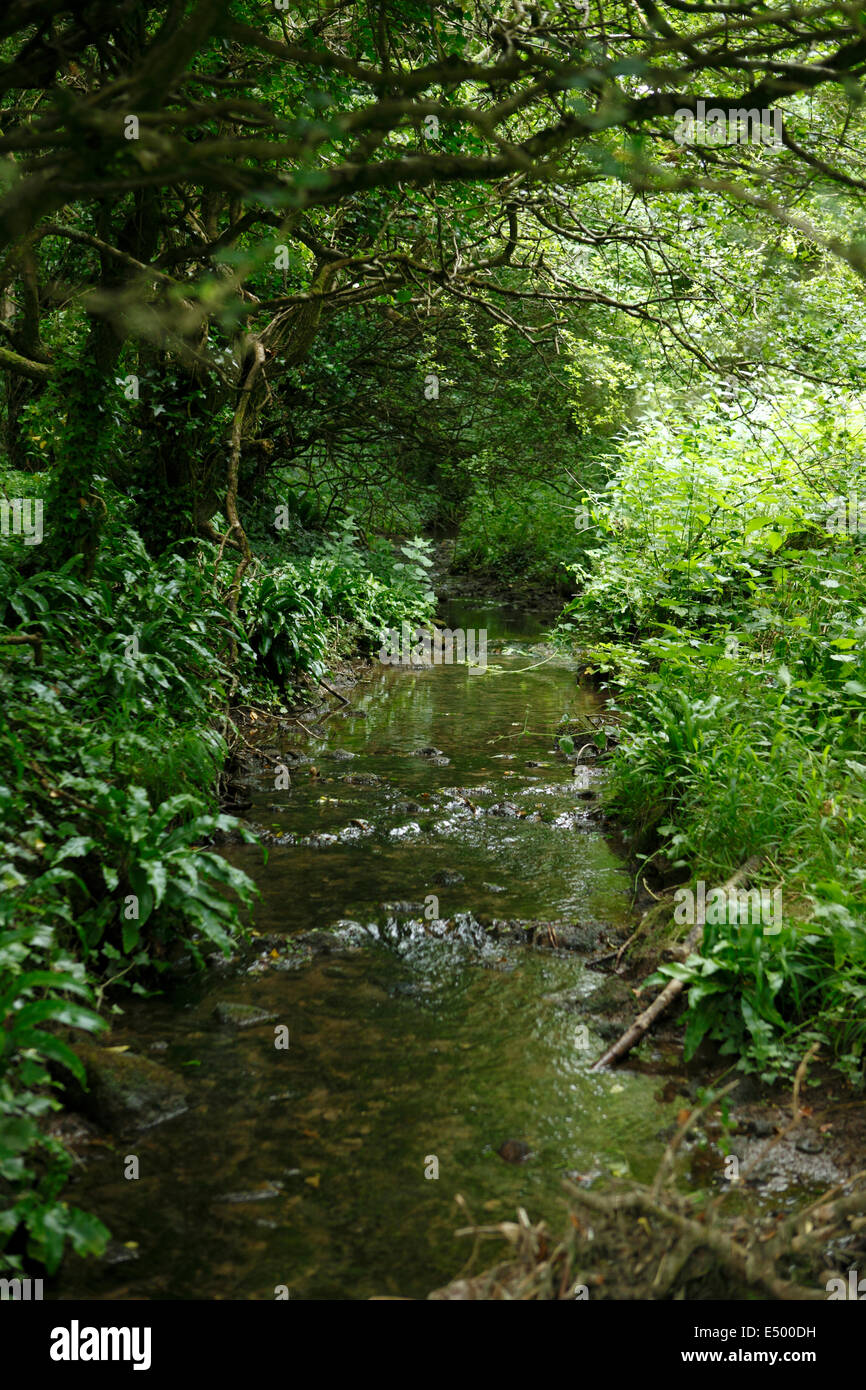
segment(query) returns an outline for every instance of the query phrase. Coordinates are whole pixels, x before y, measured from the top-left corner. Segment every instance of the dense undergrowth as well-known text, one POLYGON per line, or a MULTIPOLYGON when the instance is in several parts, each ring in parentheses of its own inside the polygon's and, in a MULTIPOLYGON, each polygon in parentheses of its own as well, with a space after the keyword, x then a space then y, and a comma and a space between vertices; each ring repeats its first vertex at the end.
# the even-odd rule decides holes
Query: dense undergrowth
MULTIPOLYGON (((96 1218, 68 1206, 61 1196, 71 1160, 46 1125, 58 1102, 58 1068, 85 1079, 69 1039, 105 1029, 105 1015, 122 1009, 125 988, 137 994, 158 987, 160 975, 184 954, 200 964, 213 951, 229 953, 242 930, 238 911, 253 900, 253 883, 208 846, 216 832, 244 828, 219 811, 219 777, 226 755, 231 700, 258 699, 286 707, 304 674, 319 676, 341 655, 373 646, 383 626, 424 617, 430 608, 425 544, 407 545, 401 558, 383 543, 366 552, 348 522, 335 534, 310 535, 305 553, 290 559, 276 546, 254 566, 243 586, 236 620, 223 602, 233 568, 208 541, 188 541, 152 557, 127 519, 124 500, 105 487, 109 515, 92 578, 83 577, 80 557, 56 569, 39 569, 19 536, 5 538, 0 553, 0 823, 0 1151, 0 1269, 19 1270, 27 1260, 54 1272, 68 1240, 79 1253, 102 1251, 108 1234, 96 1218), (238 660, 228 664, 233 638, 238 660)), ((5 479, 7 493, 33 492, 37 477, 5 479)))
POLYGON ((854 1081, 862 1077, 866 1022, 866 768, 864 618, 866 610, 866 554, 857 506, 857 414, 816 397, 780 430, 776 420, 748 421, 730 411, 707 408, 673 428, 660 414, 623 445, 621 465, 602 494, 588 500, 596 539, 590 556, 574 568, 581 592, 564 613, 560 632, 567 641, 592 633, 591 666, 608 681, 623 719, 623 738, 612 764, 607 808, 632 830, 639 865, 660 870, 666 883, 718 886, 750 856, 763 857, 757 883, 771 893, 781 888, 782 913, 742 908, 708 911, 702 946, 684 965, 662 966, 658 979, 675 973, 689 982, 686 1056, 707 1036, 741 1065, 770 1079, 790 1071, 810 1044, 817 1042, 854 1081))

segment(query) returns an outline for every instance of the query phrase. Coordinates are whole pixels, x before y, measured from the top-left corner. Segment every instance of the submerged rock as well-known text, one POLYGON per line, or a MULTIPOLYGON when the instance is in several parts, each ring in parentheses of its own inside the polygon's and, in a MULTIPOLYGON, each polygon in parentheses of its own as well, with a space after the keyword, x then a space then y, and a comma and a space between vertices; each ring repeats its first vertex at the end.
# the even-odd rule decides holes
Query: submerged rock
POLYGON ((627 981, 617 976, 610 975, 605 978, 601 984, 586 997, 583 1007, 585 1012, 591 1014, 614 1014, 618 1017, 623 1014, 633 1014, 640 1012, 641 1006, 637 1004, 631 987, 627 981))
POLYGON ((232 1002, 219 1002, 214 1009, 214 1016, 221 1025, 244 1028, 273 1021, 276 1015, 251 1005, 232 1002))
POLYGON ((585 1003, 585 996, 579 989, 566 989, 566 990, 549 993, 542 996, 544 1002, 570 1010, 581 1010, 585 1003))
POLYGON ((219 1203, 244 1204, 270 1200, 282 1195, 284 1184, 278 1180, 264 1183, 260 1188, 229 1193, 215 1199, 219 1203))
POLYGON ((121 1052, 87 1043, 77 1043, 74 1049, 85 1068, 88 1089, 84 1090, 76 1083, 66 1083, 67 1097, 71 1105, 108 1130, 149 1127, 182 1113, 187 1109, 187 1088, 185 1082, 159 1063, 131 1052, 121 1052))
POLYGON ((374 826, 367 821, 357 818, 350 820, 347 826, 340 831, 338 837, 341 842, 353 841, 358 839, 365 835, 370 835, 374 833, 374 826))
POLYGON ((432 882, 439 886, 454 886, 459 884, 465 882, 465 876, 461 873, 457 871, 446 869, 436 871, 432 876, 432 882))
POLYGON ((531 1148, 526 1142, 521 1140, 510 1139, 503 1142, 497 1151, 498 1155, 506 1162, 517 1164, 525 1162, 531 1155, 531 1148))

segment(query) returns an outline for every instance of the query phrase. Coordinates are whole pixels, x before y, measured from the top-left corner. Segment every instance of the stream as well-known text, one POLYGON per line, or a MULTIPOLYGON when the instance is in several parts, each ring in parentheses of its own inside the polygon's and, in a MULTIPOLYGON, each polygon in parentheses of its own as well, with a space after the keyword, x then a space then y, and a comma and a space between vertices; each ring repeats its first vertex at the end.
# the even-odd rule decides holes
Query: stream
MULTIPOLYGON (((110 1043, 153 1058, 186 1081, 188 1110, 146 1130, 97 1138, 86 1146, 65 1196, 103 1218, 115 1237, 106 1260, 68 1259, 53 1294, 61 1298, 273 1299, 279 1285, 297 1299, 421 1298, 459 1273, 472 1246, 454 1233, 463 1225, 513 1220, 518 1207, 558 1229, 567 1217, 562 1177, 606 1173, 650 1179, 676 1107, 658 1100, 659 1078, 638 1068, 591 1075, 590 1065, 605 1045, 578 1011, 561 1003, 596 991, 605 977, 585 969, 586 953, 524 945, 484 931, 492 919, 556 919, 585 926, 603 952, 631 922, 628 877, 552 738, 562 717, 600 712, 565 657, 544 660, 540 619, 503 608, 450 604, 440 616, 449 626, 487 628, 491 671, 472 675, 464 665, 374 669, 311 740, 294 724, 268 736, 291 768, 292 787, 276 791, 273 769, 255 777, 247 819, 268 831, 267 863, 260 847, 232 843, 222 851, 254 877, 261 891, 252 949, 149 1000, 130 1000, 113 1025, 110 1043), (529 1146, 526 1162, 507 1162, 497 1151, 509 1139, 529 1146), (311 931, 340 923, 326 952, 310 948, 311 931), (262 1010, 262 1020, 226 1022, 232 1004, 262 1010), (138 1179, 123 1176, 128 1155, 139 1159, 138 1179), (278 1025, 288 1030, 288 1048, 274 1045, 278 1025)), ((503 1258, 504 1244, 489 1241, 482 1263, 503 1258)))

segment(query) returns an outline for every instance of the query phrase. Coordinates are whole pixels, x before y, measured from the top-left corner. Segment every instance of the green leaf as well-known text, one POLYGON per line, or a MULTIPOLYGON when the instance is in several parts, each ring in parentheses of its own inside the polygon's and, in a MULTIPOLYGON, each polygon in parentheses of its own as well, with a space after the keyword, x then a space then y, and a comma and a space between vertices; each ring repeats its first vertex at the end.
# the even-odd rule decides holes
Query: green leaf
POLYGON ((84 1085, 86 1078, 84 1066, 73 1050, 61 1039, 56 1036, 37 1029, 24 1029, 16 1038, 16 1043, 22 1048, 32 1048, 38 1051, 42 1056, 50 1058, 64 1065, 84 1085))
POLYGON ((139 943, 140 939, 140 932, 138 923, 133 920, 125 920, 122 925, 122 945, 124 954, 129 955, 136 947, 139 943))

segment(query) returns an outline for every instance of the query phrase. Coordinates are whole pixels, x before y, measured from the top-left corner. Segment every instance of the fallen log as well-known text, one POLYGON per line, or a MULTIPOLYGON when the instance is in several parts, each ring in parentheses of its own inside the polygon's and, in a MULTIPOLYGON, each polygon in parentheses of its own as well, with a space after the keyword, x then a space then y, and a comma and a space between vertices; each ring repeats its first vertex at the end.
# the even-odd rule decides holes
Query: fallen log
MULTIPOLYGON (((593 1064, 592 1071, 598 1071, 625 1056, 646 1034, 656 1021, 671 1005, 683 990, 685 981, 671 980, 647 1009, 643 1011, 624 1034, 593 1064)), ((722 886, 724 893, 741 885, 755 872, 762 862, 760 857, 755 856, 746 861, 722 886)), ((705 923, 703 919, 695 924, 682 946, 681 952, 684 959, 700 944, 705 923)))

